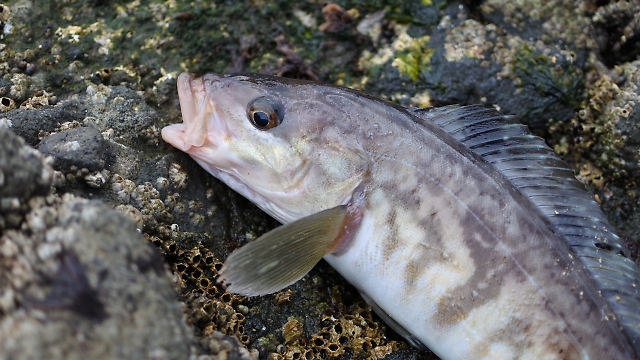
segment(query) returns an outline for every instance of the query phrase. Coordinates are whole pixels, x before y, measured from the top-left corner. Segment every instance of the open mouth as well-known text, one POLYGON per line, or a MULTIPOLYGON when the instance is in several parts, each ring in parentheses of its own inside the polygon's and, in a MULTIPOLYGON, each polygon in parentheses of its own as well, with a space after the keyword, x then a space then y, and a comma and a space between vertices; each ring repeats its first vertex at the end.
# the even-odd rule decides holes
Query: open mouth
POLYGON ((182 73, 178 78, 177 85, 183 120, 185 127, 184 145, 199 147, 203 145, 207 136, 207 124, 204 118, 208 112, 205 108, 207 107, 206 94, 202 79, 194 79, 192 75, 187 73, 182 73))
POLYGON ((205 145, 210 146, 216 146, 220 139, 228 135, 228 128, 217 112, 215 105, 208 98, 208 88, 216 88, 215 83, 218 78, 194 78, 191 74, 183 73, 178 77, 177 86, 183 122, 184 123, 170 125, 162 129, 162 136, 164 140, 180 150, 191 153, 195 149, 201 148, 205 145))

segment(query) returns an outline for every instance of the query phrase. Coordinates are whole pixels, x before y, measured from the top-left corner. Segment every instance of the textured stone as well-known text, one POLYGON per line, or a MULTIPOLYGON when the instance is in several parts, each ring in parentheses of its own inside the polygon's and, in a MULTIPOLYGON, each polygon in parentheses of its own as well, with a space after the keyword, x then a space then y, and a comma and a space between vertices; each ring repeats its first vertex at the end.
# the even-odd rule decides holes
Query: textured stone
MULTIPOLYGON (((33 195, 38 194, 42 195, 48 192, 53 173, 52 169, 42 154, 30 147, 26 146, 24 140, 16 135, 8 128, 0 127, 0 198, 14 197, 25 199, 33 195)), ((0 205, 0 213, 3 208, 0 205)))
POLYGON ((113 156, 107 149, 107 144, 103 138, 101 133, 94 127, 79 127, 53 134, 46 137, 38 144, 38 148, 41 152, 54 158, 54 168, 57 170, 69 170, 72 166, 78 169, 87 168, 90 172, 103 170, 106 164, 113 160, 113 156))

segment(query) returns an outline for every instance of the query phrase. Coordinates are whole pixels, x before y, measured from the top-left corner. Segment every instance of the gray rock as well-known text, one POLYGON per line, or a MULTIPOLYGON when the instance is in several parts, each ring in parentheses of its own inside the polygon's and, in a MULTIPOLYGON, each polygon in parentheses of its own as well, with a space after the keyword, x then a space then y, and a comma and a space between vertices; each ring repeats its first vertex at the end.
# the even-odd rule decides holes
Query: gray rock
MULTIPOLYGON (((41 153, 31 148, 24 145, 24 140, 16 135, 10 130, 0 126, 0 199, 15 197, 15 198, 26 199, 34 195, 42 195, 49 191, 50 184, 53 173, 49 166, 43 166, 44 158, 41 153)), ((0 206, 0 214, 3 210, 3 206, 0 206)), ((8 200, 0 200, 5 202, 8 200)))
POLYGON ((13 230, 7 231, 0 239, 0 292, 2 296, 0 328, 1 359, 63 358, 68 359, 125 359, 146 358, 187 359, 192 351, 193 337, 182 317, 180 304, 177 300, 161 257, 136 230, 133 222, 99 201, 90 201, 67 195, 60 198, 32 200, 33 209, 25 216, 30 233, 13 230))
POLYGON ((162 257, 136 229, 133 221, 100 201, 91 201, 70 195, 46 195, 51 188, 52 168, 40 153, 26 146, 22 140, 6 128, 0 128, 0 167, 5 175, 1 193, 0 223, 14 225, 6 231, 0 226, 0 350, 0 359, 129 359, 142 358, 187 359, 194 350, 195 340, 182 315, 182 305, 178 302, 162 257))
POLYGON ((72 100, 60 104, 54 107, 46 108, 35 111, 24 109, 14 109, 2 115, 11 120, 13 125, 12 129, 26 141, 29 145, 34 146, 41 140, 38 137, 39 133, 44 132, 53 132, 61 124, 65 122, 82 121, 85 117, 87 112, 87 108, 85 104, 76 100, 72 100))
POLYGON ((38 144, 38 149, 44 154, 54 157, 54 169, 61 171, 67 171, 73 166, 79 169, 85 168, 90 171, 100 171, 104 169, 106 165, 113 161, 113 156, 108 149, 107 143, 103 138, 101 133, 95 128, 90 126, 88 127, 80 127, 47 136, 38 144))

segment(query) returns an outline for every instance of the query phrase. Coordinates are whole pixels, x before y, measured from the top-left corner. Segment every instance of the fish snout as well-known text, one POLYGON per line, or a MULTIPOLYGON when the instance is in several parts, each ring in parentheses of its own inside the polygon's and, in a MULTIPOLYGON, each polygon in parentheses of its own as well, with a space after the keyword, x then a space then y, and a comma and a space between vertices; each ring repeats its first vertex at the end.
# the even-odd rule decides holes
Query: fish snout
POLYGON ((179 150, 186 152, 191 148, 191 144, 185 143, 185 132, 186 126, 182 123, 178 124, 174 124, 164 127, 161 131, 161 136, 163 140, 179 150))

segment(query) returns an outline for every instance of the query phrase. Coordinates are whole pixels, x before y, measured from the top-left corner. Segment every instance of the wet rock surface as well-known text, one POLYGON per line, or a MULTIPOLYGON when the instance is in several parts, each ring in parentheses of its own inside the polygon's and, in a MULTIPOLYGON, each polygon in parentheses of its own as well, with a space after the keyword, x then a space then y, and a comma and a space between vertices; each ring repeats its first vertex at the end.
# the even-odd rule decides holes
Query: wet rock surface
MULTIPOLYGON (((135 358, 184 359, 196 356, 199 345, 184 318, 183 305, 176 297, 172 279, 160 254, 154 245, 142 236, 131 218, 141 212, 119 207, 120 213, 104 202, 65 194, 51 194, 54 175, 53 160, 30 147, 9 129, 0 127, 0 169, 7 174, 0 185, 0 216, 1 221, 0 255, 0 359, 62 358, 66 359, 135 358)), ((251 357, 247 350, 240 348, 238 341, 215 332, 203 338, 203 345, 210 354, 226 355, 229 359, 246 359, 251 357)), ((77 130, 89 129, 89 141, 79 141, 78 149, 94 149, 96 140, 105 141, 97 130, 90 128, 76 128, 61 132, 68 135, 55 144, 81 139, 77 130)), ((76 155, 77 161, 95 160, 102 161, 110 156, 104 152, 80 151, 76 155)))
MULTIPOLYGON (((44 155, 25 145, 24 140, 14 134, 9 129, 0 127, 0 144, 2 144, 0 151, 0 197, 4 203, 13 202, 12 198, 19 200, 29 199, 32 195, 42 195, 48 193, 53 174, 52 170, 48 164, 45 167, 44 155)), ((8 205, 2 207, 7 209, 8 205)))
POLYGON ((85 168, 90 171, 102 171, 108 163, 113 161, 113 156, 107 150, 107 145, 101 133, 95 127, 79 127, 44 137, 38 145, 38 150, 44 154, 53 157, 54 161, 53 167, 59 171, 72 169, 70 167, 85 168))
POLYGON ((228 253, 278 224, 205 172, 186 155, 164 144, 158 135, 162 126, 181 121, 175 86, 176 75, 185 70, 201 75, 206 72, 252 71, 311 79, 355 87, 407 106, 483 103, 518 117, 546 140, 595 194, 611 220, 634 251, 640 239, 640 205, 638 194, 638 53, 638 6, 630 1, 405 1, 339 2, 324 12, 316 2, 231 3, 222 1, 188 4, 153 1, 123 5, 103 1, 71 2, 25 0, 0 6, 0 218, 0 358, 95 358, 204 358, 218 356, 232 359, 335 358, 435 359, 435 355, 412 349, 372 313, 353 288, 323 261, 298 283, 275 295, 248 299, 227 293, 214 279, 228 253))
POLYGON ((176 299, 169 274, 159 252, 136 230, 134 222, 101 201, 89 200, 71 195, 50 194, 53 170, 44 156, 26 145, 23 140, 5 128, 0 128, 0 168, 11 168, 11 177, 0 188, 0 203, 11 205, 0 208, 0 216, 6 222, 0 238, 0 359, 64 358, 69 359, 100 358, 150 358, 183 359, 189 356, 195 343, 191 330, 183 320, 181 305, 176 299), (22 188, 12 182, 26 172, 34 176, 20 177, 22 188))
POLYGON ((0 322, 0 340, 3 350, 2 358, 19 359, 50 358, 60 356, 69 359, 100 358, 143 358, 153 356, 170 359, 182 359, 189 355, 193 341, 191 332, 182 319, 181 306, 176 299, 161 257, 136 231, 133 222, 101 202, 66 196, 60 199, 34 199, 30 202, 33 209, 25 216, 32 233, 28 235, 17 230, 7 231, 0 240, 2 271, 3 316, 0 322))
POLYGON ((43 133, 47 133, 54 132, 57 127, 61 124, 67 122, 81 121, 85 118, 86 110, 85 106, 77 101, 71 101, 55 106, 44 108, 35 112, 30 109, 17 109, 11 113, 12 130, 26 141, 26 143, 32 146, 38 144, 43 133))

